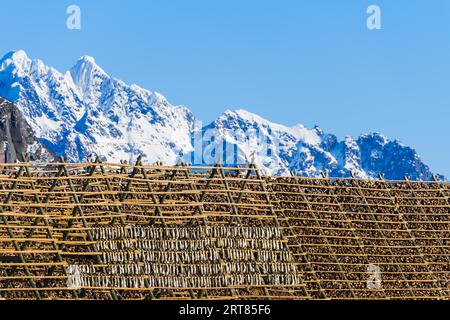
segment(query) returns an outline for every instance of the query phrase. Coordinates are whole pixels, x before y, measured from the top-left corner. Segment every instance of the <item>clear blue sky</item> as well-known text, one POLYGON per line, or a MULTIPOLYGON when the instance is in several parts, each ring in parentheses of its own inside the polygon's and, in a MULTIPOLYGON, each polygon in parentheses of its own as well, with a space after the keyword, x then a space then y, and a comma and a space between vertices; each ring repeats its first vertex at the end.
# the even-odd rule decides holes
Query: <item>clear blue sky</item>
POLYGON ((245 108, 275 122, 291 125, 298 123, 311 127, 317 124, 327 131, 335 133, 341 138, 347 134, 356 135, 370 131, 378 131, 414 147, 434 171, 450 176, 450 1, 446 0, 307 0, 271 0, 129 0, 125 1, 85 0, 0 1, 0 47, 1 55, 12 49, 24 49, 33 58, 38 58, 62 71, 71 67, 79 56, 86 54, 94 56, 98 64, 113 76, 163 94, 174 104, 185 104, 204 122, 211 121, 225 109, 245 108), (71 4, 80 5, 82 12, 82 31, 71 31, 66 28, 66 7, 71 4), (371 31, 366 28, 366 9, 371 4, 380 5, 382 12, 382 31, 371 31))

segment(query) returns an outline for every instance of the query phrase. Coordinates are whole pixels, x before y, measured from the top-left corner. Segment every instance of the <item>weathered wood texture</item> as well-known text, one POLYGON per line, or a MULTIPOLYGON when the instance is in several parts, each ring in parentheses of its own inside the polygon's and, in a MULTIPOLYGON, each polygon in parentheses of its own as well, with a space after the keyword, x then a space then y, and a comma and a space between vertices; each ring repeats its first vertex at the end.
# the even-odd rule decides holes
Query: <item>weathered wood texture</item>
POLYGON ((55 163, 51 164, 25 163, 0 164, 0 297, 8 299, 391 299, 449 298, 450 270, 450 243, 449 184, 437 181, 426 182, 288 177, 262 177, 254 165, 244 168, 174 166, 144 166, 140 160, 134 165, 95 162, 80 164, 55 163), (99 237, 101 230, 115 230, 152 229, 153 236, 137 237, 131 234, 118 238, 99 237), (192 238, 180 236, 184 230, 205 230, 229 230, 231 236, 192 238), (97 279, 80 286, 70 286, 67 281, 73 277, 74 266, 79 266, 90 277, 97 279), (276 237, 263 241, 250 233, 232 238, 233 230, 275 230, 276 237), (159 263, 154 260, 155 253, 175 251, 180 272, 178 276, 174 266, 170 267, 169 255, 161 254, 159 263), (102 275, 117 273, 120 279, 99 285, 102 275), (207 249, 214 252, 214 258, 208 259, 199 252, 207 249), (202 263, 198 269, 189 264, 192 259, 202 263), (90 274, 82 266, 96 268, 90 274), (167 235, 155 230, 167 230, 167 235), (134 269, 123 269, 126 264, 134 269))

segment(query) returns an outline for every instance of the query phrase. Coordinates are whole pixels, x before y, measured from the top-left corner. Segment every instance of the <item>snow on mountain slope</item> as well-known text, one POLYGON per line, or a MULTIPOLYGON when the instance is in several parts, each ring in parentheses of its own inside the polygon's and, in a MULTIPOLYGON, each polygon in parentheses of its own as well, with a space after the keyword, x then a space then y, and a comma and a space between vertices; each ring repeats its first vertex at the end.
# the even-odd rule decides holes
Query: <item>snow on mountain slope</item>
POLYGON ((212 123, 204 128, 203 134, 212 131, 215 138, 213 142, 207 137, 203 137, 203 148, 207 149, 208 145, 217 152, 207 152, 207 162, 214 162, 220 154, 221 161, 229 165, 247 163, 253 160, 266 174, 279 175, 288 175, 292 170, 302 176, 318 176, 322 173, 327 173, 333 177, 347 177, 354 176, 360 178, 377 178, 380 173, 384 173, 387 179, 401 180, 408 176, 412 179, 433 180, 433 175, 428 167, 420 159, 414 150, 401 144, 397 141, 392 141, 380 134, 374 133, 359 136, 356 140, 348 136, 343 141, 339 141, 335 135, 325 133, 318 127, 308 129, 301 125, 293 127, 288 127, 272 123, 258 116, 243 110, 227 111, 220 116, 212 123))
MULTIPOLYGON (((219 154, 222 154, 222 162, 226 164, 239 164, 248 163, 253 160, 263 169, 275 175, 284 175, 289 173, 289 159, 294 157, 295 146, 298 141, 304 141, 312 145, 316 145, 320 142, 320 138, 315 132, 300 125, 295 127, 290 128, 280 125, 274 124, 256 115, 243 110, 239 110, 234 112, 228 110, 220 116, 211 124, 203 129, 204 134, 212 135, 216 139, 213 144, 216 145, 219 154), (237 146, 237 150, 234 150, 234 146, 237 146), (222 145, 225 140, 225 146, 222 145)), ((213 153, 204 152, 204 161, 208 163, 213 163, 218 157, 213 153)), ((203 150, 207 150, 210 140, 208 136, 204 136, 203 141, 204 141, 203 150)))
POLYGON ((70 161, 85 161, 91 154, 98 154, 108 161, 115 162, 122 160, 132 161, 140 155, 144 155, 144 161, 148 163, 159 161, 169 165, 174 164, 181 158, 196 164, 215 164, 219 158, 225 165, 246 164, 253 160, 265 173, 275 175, 287 175, 294 171, 303 176, 317 176, 324 172, 334 177, 347 177, 352 175, 362 178, 376 178, 380 172, 388 179, 403 179, 406 175, 414 179, 431 180, 433 175, 414 150, 377 133, 372 133, 355 138, 347 137, 340 142, 335 135, 323 132, 319 127, 308 129, 301 125, 290 127, 276 124, 244 110, 226 111, 212 123, 202 128, 187 108, 173 106, 161 95, 113 78, 96 64, 94 58, 87 56, 80 58, 71 70, 63 73, 45 65, 42 61, 29 59, 24 51, 12 51, 0 59, 0 96, 12 101, 18 108, 34 134, 43 145, 55 155, 67 155, 70 161))
POLYGON ((71 161, 82 161, 92 154, 99 154, 109 161, 132 160, 142 154, 149 163, 160 161, 170 164, 175 163, 180 156, 192 149, 190 138, 195 118, 186 107, 174 107, 160 94, 151 92, 134 85, 128 85, 121 81, 111 77, 97 65, 92 57, 82 57, 69 72, 63 74, 52 68, 45 66, 42 61, 29 59, 23 50, 7 53, 0 61, 0 95, 15 103, 33 129, 36 135, 43 144, 57 155, 67 155, 71 161))

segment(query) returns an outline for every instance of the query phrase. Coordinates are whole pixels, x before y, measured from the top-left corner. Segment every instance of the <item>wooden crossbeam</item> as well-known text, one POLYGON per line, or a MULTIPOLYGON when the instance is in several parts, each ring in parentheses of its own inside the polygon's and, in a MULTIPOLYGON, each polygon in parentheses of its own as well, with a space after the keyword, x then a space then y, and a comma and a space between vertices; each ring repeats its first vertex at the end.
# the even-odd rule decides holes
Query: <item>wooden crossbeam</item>
MULTIPOLYGON (((82 203, 83 198, 80 198, 77 194, 71 179, 70 180, 70 175, 66 167, 65 160, 61 165, 62 171, 64 175, 68 178, 67 181, 69 188, 73 193, 72 196, 73 196, 73 200, 77 205, 74 207, 77 209, 77 213, 80 215, 82 223, 84 228, 88 228, 88 224, 85 218, 83 217, 84 213, 84 209, 80 206, 78 204, 82 203)), ((111 299, 116 300, 120 298, 115 290, 109 290, 109 294, 111 299)), ((89 241, 93 242, 94 240, 92 234, 90 230, 86 230, 86 233, 89 241)), ((97 263, 103 263, 102 259, 103 258, 97 255, 95 257, 97 263)), ((73 214, 75 217, 76 213, 75 210, 74 210, 73 214)))
MULTIPOLYGON (((408 221, 404 218, 402 214, 399 213, 399 218, 402 223, 410 236, 415 248, 418 251, 421 258, 428 266, 427 270, 429 275, 433 280, 433 284, 437 291, 443 291, 442 287, 438 284, 438 280, 436 277, 435 273, 433 273, 431 269, 430 271, 431 266, 429 261, 427 261, 423 247, 418 245, 413 231, 409 228, 408 221)), ((411 184, 408 184, 408 189, 412 192, 410 193, 414 193, 414 189, 411 186, 411 184)), ((445 256, 448 262, 450 262, 448 255, 445 256)), ((421 213, 424 213, 423 209, 419 206, 421 213)), ((426 221, 429 221, 428 217, 425 214, 424 218, 425 216, 426 221)), ((439 241, 442 246, 443 242, 439 238, 438 242, 439 241)), ((394 198, 397 204, 398 200, 397 197, 394 197, 394 198)), ((428 223, 428 225, 432 227, 432 225, 428 223)), ((417 204, 418 200, 416 200, 417 204)))
MULTIPOLYGON (((375 223, 377 231, 382 237, 382 239, 388 251, 391 256, 391 261, 401 275, 402 279, 406 281, 406 278, 402 270, 400 265, 396 263, 398 261, 395 259, 395 255, 391 247, 387 241, 388 238, 386 237, 385 233, 380 226, 379 221, 380 223, 380 221, 377 216, 374 216, 375 223)), ((410 292, 411 296, 415 296, 412 287, 407 282, 408 291, 410 292)), ((380 176, 380 180, 383 181, 384 177, 385 176, 380 176)), ((366 203, 368 203, 367 199, 365 197, 363 198, 366 203)), ((392 200, 392 198, 390 198, 394 203, 395 206, 395 200, 392 200)), ((386 189, 389 193, 390 196, 390 191, 386 188, 386 189)))
MULTIPOLYGON (((281 230, 281 226, 279 221, 278 219, 278 215, 275 211, 265 183, 262 178, 260 171, 256 164, 253 161, 250 166, 249 172, 247 174, 249 178, 249 175, 250 169, 253 169, 256 175, 257 179, 261 181, 259 185, 261 185, 260 186, 264 192, 265 199, 269 207, 270 214, 273 216, 273 220, 275 224, 275 226, 281 230)), ((311 298, 311 296, 307 289, 307 288, 303 281, 302 276, 301 278, 300 276, 302 289, 304 294, 307 298, 311 298)), ((284 239, 283 244, 285 248, 289 253, 289 248, 288 243, 282 232, 283 241, 284 239)), ((238 200, 240 201, 240 197, 238 200)))
MULTIPOLYGON (((335 186, 332 184, 330 179, 326 177, 325 184, 331 187, 327 189, 329 195, 333 196, 334 202, 338 204, 339 212, 339 214, 343 214, 345 218, 345 220, 349 220, 348 224, 350 227, 350 231, 351 229, 352 236, 356 241, 358 245, 358 248, 362 251, 364 255, 363 256, 367 265, 367 266, 371 264, 372 264, 369 258, 369 255, 367 255, 366 250, 362 242, 360 237, 357 235, 354 224, 353 225, 352 219, 348 217, 348 215, 344 209, 343 210, 342 204, 338 199, 336 192, 335 186)), ((383 293, 384 296, 385 292, 383 288, 380 290, 376 290, 379 292, 383 293)), ((367 199, 363 196, 363 200, 367 201, 367 199)), ((353 291, 351 292, 355 293, 354 289, 352 289, 353 291)))
MULTIPOLYGON (((42 207, 38 207, 38 212, 42 217, 40 221, 42 221, 46 228, 47 237, 51 239, 56 239, 53 234, 52 229, 51 231, 49 222, 46 218, 46 213, 42 207)), ((52 249, 56 251, 54 260, 61 263, 64 261, 59 251, 63 248, 54 241, 51 243, 52 249)), ((25 177, 32 178, 29 168, 25 166, 25 177)), ((34 201, 37 203, 41 203, 39 196, 35 192, 34 197, 34 201)), ((48 272, 47 276, 51 276, 56 268, 55 267, 51 267, 48 272)), ((37 192, 36 187, 34 182, 30 182, 31 190, 37 192)), ((72 293, 74 298, 78 298, 78 294, 75 289, 72 293)), ((44 281, 44 286, 46 286, 50 283, 48 279, 44 281)), ((28 162, 28 157, 26 154, 24 157, 24 162, 28 162)), ((67 277, 69 275, 64 267, 64 273, 67 277)), ((38 219, 35 219, 37 225, 39 223, 38 219)), ((25 245, 22 250, 27 249, 25 245)), ((31 229, 34 230, 36 229, 31 229)))
MULTIPOLYGON (((40 300, 43 298, 37 287, 36 283, 33 278, 29 278, 29 282, 34 290, 34 293, 37 299, 40 300)), ((15 250, 21 252, 22 249, 16 240, 12 240, 15 250)), ((24 265, 23 267, 25 274, 29 277, 33 276, 29 269, 27 265, 24 265)), ((12 198, 14 193, 10 192, 7 197, 3 204, 6 204, 10 202, 12 198)), ((22 253, 18 254, 21 263, 26 264, 27 261, 22 253)), ((7 232, 10 238, 15 238, 11 229, 7 227, 7 232)), ((15 175, 16 178, 20 176, 25 168, 21 167, 15 175)), ((8 220, 6 216, 0 216, 3 222, 7 226, 8 224, 8 220)), ((17 180, 12 183, 11 189, 15 189, 17 185, 17 180)), ((0 213, 4 212, 4 207, 0 205, 0 213)), ((0 187, 3 188, 3 183, 0 187)))

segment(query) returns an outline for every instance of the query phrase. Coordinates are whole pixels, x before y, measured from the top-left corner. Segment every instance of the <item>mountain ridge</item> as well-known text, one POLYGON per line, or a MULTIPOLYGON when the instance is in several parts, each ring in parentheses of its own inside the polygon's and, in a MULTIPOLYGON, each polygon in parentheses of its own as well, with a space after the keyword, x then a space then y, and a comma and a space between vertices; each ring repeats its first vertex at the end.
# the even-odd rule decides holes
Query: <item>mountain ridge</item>
POLYGON ((208 129, 216 130, 214 135, 223 138, 216 145, 232 146, 238 144, 237 158, 233 153, 234 161, 228 161, 229 164, 249 163, 253 161, 268 174, 281 175, 288 175, 294 172, 303 176, 318 176, 324 172, 334 177, 353 177, 376 179, 382 172, 389 180, 402 180, 407 176, 415 180, 433 180, 434 176, 427 165, 422 162, 414 149, 402 144, 397 140, 391 140, 382 134, 374 132, 363 134, 356 138, 347 136, 340 142, 335 134, 325 133, 320 127, 316 126, 312 129, 308 129, 301 125, 289 127, 273 123, 256 115, 244 110, 231 111, 227 110, 212 123, 208 125, 208 129), (250 129, 257 132, 248 134, 250 129), (267 157, 266 152, 273 156, 267 157))
POLYGON ((430 180, 435 176, 413 149, 377 133, 367 133, 354 138, 349 136, 340 141, 334 134, 326 133, 319 126, 309 129, 300 124, 290 127, 275 123, 242 109, 234 111, 227 110, 211 123, 203 127, 186 106, 174 106, 162 95, 112 77, 98 65, 92 56, 82 56, 70 70, 63 73, 45 65, 41 60, 31 60, 23 50, 8 52, 0 61, 0 95, 14 103, 32 129, 39 142, 56 155, 67 155, 70 161, 83 161, 93 154, 98 154, 105 160, 115 162, 122 160, 132 161, 142 154, 147 163, 161 162, 170 165, 182 159, 195 164, 213 164, 220 158, 225 164, 234 165, 255 161, 265 173, 275 175, 287 175, 293 171, 306 176, 317 176, 324 172, 336 177, 354 176, 361 178, 377 178, 380 173, 384 173, 387 179, 402 179, 408 175, 411 179, 430 180))

